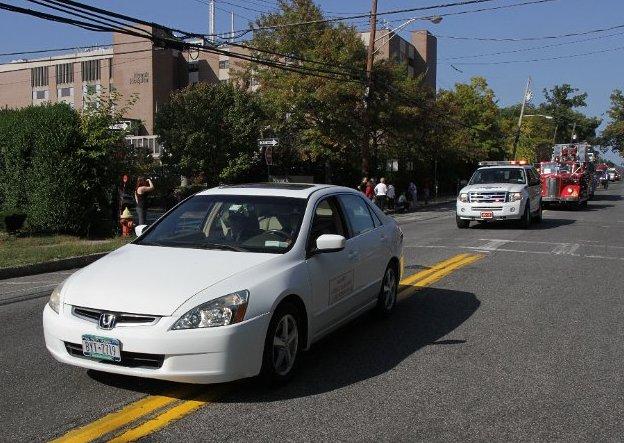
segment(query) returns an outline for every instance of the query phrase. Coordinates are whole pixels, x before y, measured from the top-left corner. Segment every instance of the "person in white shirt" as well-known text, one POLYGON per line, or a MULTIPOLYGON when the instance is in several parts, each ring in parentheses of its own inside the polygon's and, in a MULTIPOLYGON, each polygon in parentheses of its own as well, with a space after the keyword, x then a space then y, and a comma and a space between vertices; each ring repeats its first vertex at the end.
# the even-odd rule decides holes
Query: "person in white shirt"
POLYGON ((379 183, 375 186, 374 191, 377 203, 381 210, 385 212, 387 196, 388 188, 385 182, 385 178, 382 177, 379 183))

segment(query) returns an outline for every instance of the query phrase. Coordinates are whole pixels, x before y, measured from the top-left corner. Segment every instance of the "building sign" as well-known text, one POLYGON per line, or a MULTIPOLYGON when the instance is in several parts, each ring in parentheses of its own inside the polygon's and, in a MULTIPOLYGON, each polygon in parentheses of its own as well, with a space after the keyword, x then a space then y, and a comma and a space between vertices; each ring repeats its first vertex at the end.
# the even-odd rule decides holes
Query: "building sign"
POLYGON ((130 84, 138 84, 149 83, 149 75, 148 71, 143 73, 134 73, 132 77, 130 79, 130 84))

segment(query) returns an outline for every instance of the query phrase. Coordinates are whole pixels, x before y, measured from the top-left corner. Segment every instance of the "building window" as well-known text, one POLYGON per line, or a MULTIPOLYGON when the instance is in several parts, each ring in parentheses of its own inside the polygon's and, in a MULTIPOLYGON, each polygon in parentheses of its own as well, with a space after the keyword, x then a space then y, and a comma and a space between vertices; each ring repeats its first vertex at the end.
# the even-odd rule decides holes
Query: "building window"
POLYGON ((37 91, 33 91, 33 100, 36 101, 48 100, 49 96, 49 94, 48 90, 35 90, 37 91))
POLYGON ((32 87, 48 86, 48 66, 40 66, 42 67, 31 68, 31 83, 32 87))
POLYGON ((64 64, 56 65, 56 80, 57 84, 72 83, 74 82, 73 63, 66 63, 64 64))
POLYGON ((196 62, 190 62, 188 65, 188 78, 189 84, 194 84, 199 82, 199 64, 196 62))
POLYGON ((73 96, 74 87, 65 87, 63 88, 58 88, 57 92, 59 98, 65 98, 73 96))
POLYGON ((99 107, 99 96, 101 92, 101 84, 84 84, 83 87, 83 109, 95 109, 99 107))
POLYGON ((100 80, 100 60, 90 60, 81 62, 82 80, 84 82, 95 81, 100 80))
POLYGON ((220 60, 219 63, 219 69, 228 69, 229 67, 229 60, 220 60))
POLYGON ((113 59, 111 58, 112 59, 108 59, 108 65, 109 79, 112 79, 113 77, 113 59))

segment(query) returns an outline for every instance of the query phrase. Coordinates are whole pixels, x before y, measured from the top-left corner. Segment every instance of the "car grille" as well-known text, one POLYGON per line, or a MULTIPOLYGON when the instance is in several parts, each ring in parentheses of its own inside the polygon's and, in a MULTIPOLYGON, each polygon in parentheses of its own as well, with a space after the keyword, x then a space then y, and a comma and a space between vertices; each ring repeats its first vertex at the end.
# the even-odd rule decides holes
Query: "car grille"
POLYGON ((547 196, 552 197, 556 197, 558 194, 558 188, 559 188, 557 179, 554 177, 549 177, 547 180, 547 196))
MULTIPOLYGON (((156 323, 161 318, 158 316, 123 313, 122 313, 116 313, 116 318, 115 325, 151 325, 156 323)), ((77 317, 94 323, 98 323, 101 314, 109 311, 74 306, 72 309, 72 314, 77 317)))
POLYGON ((507 201, 507 192, 469 192, 468 195, 469 202, 474 203, 499 203, 507 201))
POLYGON ((134 368, 158 369, 162 367, 164 360, 164 355, 156 354, 148 354, 131 352, 121 351, 121 361, 117 362, 104 360, 99 360, 84 356, 82 349, 82 345, 68 342, 65 342, 65 346, 68 354, 74 357, 92 360, 96 360, 101 363, 134 368))
POLYGON ((503 207, 499 206, 473 206, 472 205, 471 210, 478 211, 494 211, 492 212, 502 211, 503 209, 503 207))

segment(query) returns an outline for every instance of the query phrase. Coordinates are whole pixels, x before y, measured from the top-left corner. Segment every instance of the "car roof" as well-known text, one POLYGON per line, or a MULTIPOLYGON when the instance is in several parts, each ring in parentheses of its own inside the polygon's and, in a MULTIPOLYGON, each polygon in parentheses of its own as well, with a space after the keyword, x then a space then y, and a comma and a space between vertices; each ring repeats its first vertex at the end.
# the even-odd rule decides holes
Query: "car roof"
POLYGON ((528 169, 533 168, 533 165, 525 164, 527 165, 494 165, 482 166, 477 169, 489 169, 508 168, 514 168, 521 169, 519 168, 528 169))
POLYGON ((277 196, 308 199, 312 194, 321 191, 324 195, 328 191, 348 191, 355 192, 353 189, 339 186, 324 184, 296 183, 249 183, 251 184, 224 185, 199 192, 197 195, 241 195, 264 196, 277 196))

